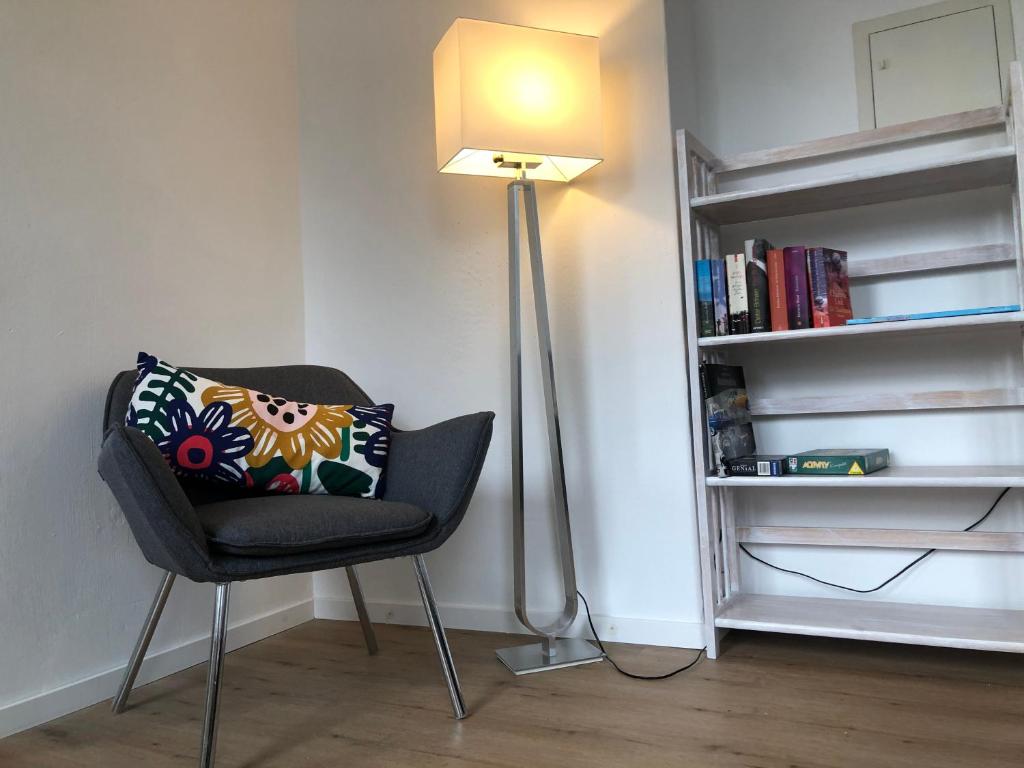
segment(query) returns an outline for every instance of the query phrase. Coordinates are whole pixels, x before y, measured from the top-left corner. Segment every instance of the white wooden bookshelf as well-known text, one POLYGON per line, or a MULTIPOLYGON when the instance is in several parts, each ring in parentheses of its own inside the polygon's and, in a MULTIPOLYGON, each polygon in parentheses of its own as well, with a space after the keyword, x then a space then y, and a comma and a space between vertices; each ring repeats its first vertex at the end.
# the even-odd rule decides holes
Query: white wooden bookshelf
MULTIPOLYGON (((777 478, 717 477, 708 450, 698 368, 702 362, 742 363, 743 352, 762 345, 830 343, 866 338, 879 341, 906 336, 1005 333, 1019 344, 1024 312, 1016 312, 717 337, 699 338, 694 261, 720 255, 719 227, 992 187, 1005 188, 1014 220, 1014 240, 851 262, 851 280, 1007 264, 1016 265, 1018 304, 1024 304, 1024 263, 1020 201, 1024 187, 1024 84, 1019 63, 1011 64, 1009 104, 720 159, 687 130, 676 133, 691 429, 693 440, 705 629, 708 657, 717 658, 722 634, 730 628, 1024 653, 1024 611, 904 604, 873 600, 762 595, 744 591, 739 572, 740 544, 881 547, 1023 553, 1024 533, 736 525, 737 493, 746 488, 769 494, 771 488, 855 489, 1024 488, 1024 465, 899 466, 857 477, 789 475, 777 478), (811 180, 721 193, 717 186, 734 173, 783 168, 797 162, 811 180), (905 149, 983 132, 1006 138, 1000 146, 968 151, 956 150, 925 160, 899 159, 905 149), (808 167, 854 154, 862 156, 862 171, 814 177, 808 167), (886 153, 872 162, 870 152, 886 153)), ((751 411, 755 419, 799 414, 882 413, 888 411, 1024 407, 1024 387, 998 389, 904 392, 763 399, 751 392, 751 411)))
POLYGON ((708 476, 705 483, 709 487, 801 487, 826 488, 830 487, 853 488, 935 488, 964 487, 989 488, 1024 487, 1024 466, 1001 465, 997 466, 961 465, 957 466, 894 466, 862 476, 842 476, 784 475, 780 477, 724 477, 708 476))
POLYGON ((715 348, 770 344, 797 341, 824 341, 842 338, 883 335, 896 336, 935 333, 948 333, 960 330, 985 329, 1002 326, 1009 327, 1021 327, 1024 322, 1024 311, 983 315, 900 321, 844 326, 829 328, 807 329, 698 338, 697 343, 700 348, 715 348))
POLYGON ((808 182, 696 197, 690 200, 691 209, 715 224, 733 224, 812 213, 1009 184, 1013 176, 1016 154, 1013 147, 1000 147, 991 149, 979 150, 937 160, 869 171, 839 175, 808 182))
POLYGON ((923 645, 937 645, 960 648, 1024 653, 1024 611, 966 608, 859 600, 742 594, 737 594, 722 606, 715 619, 715 627, 754 630, 923 645))

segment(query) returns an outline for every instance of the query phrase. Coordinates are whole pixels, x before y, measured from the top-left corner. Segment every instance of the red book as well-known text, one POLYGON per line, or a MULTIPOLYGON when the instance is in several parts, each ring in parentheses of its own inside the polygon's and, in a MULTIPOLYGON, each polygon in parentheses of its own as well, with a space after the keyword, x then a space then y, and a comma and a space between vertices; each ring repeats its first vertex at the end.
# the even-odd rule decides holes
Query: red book
POLYGON ((789 329, 788 314, 786 296, 784 253, 782 249, 769 249, 767 253, 767 266, 768 286, 771 326, 771 331, 784 331, 789 329))
POLYGON ((846 252, 821 247, 807 248, 806 255, 811 297, 813 325, 817 328, 844 326, 853 316, 850 298, 846 252))

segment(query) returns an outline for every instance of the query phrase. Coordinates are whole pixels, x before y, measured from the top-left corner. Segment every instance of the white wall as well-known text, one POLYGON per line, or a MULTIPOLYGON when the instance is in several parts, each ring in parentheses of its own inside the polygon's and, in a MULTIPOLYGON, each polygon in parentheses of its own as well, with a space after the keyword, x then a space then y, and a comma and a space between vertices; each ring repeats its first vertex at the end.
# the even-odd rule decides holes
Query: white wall
MULTIPOLYGON (((115 372, 132 366, 140 347, 189 365, 243 365, 300 362, 303 358, 302 274, 299 247, 297 105, 293 6, 276 0, 208 3, 204 0, 72 2, 0 0, 0 352, 4 365, 0 396, 0 735, 111 695, 161 575, 144 561, 114 500, 95 472, 105 391, 115 372)), ((159 654, 142 679, 195 663, 206 655, 213 588, 179 580, 151 648, 159 654)), ((237 586, 232 597, 231 624, 246 624, 235 644, 310 616, 311 578, 302 576, 237 586)))
POLYGON ((700 116, 698 108, 698 65, 696 51, 697 20, 695 0, 664 0, 664 6, 671 122, 672 126, 688 128, 692 131, 700 127, 700 116))
MULTIPOLYGON (((690 72, 672 67, 674 101, 681 102, 679 80, 697 78, 697 113, 675 110, 677 127, 688 127, 721 156, 858 130, 851 24, 924 4, 916 0, 695 0, 690 9, 696 63, 690 72)), ((992 333, 943 338, 798 345, 733 354, 732 361, 744 364, 750 390, 759 397, 1018 386, 1023 374, 1019 332, 992 333)), ((725 228, 723 234, 725 252, 740 250, 746 237, 766 236, 776 244, 821 243, 849 250, 850 260, 1013 239, 1006 190, 982 191, 725 228)), ((1014 409, 770 419, 755 425, 761 452, 786 453, 832 445, 888 446, 898 464, 1017 464, 1024 453, 1024 415, 1014 409)), ((766 491, 742 493, 747 520, 767 524, 829 524, 961 529, 981 515, 999 492, 995 491, 766 491)), ((899 601, 1024 608, 1024 563, 1011 555, 940 553, 873 598, 899 601)), ((996 268, 862 282, 853 285, 854 312, 860 316, 1016 302, 1012 269, 996 268)), ((757 552, 771 561, 852 586, 874 586, 913 558, 914 552, 761 547, 757 552)), ((831 596, 845 595, 792 576, 773 573, 741 557, 744 588, 750 591, 831 596)), ((986 530, 1019 530, 1024 521, 1020 495, 1015 491, 988 523, 986 530)), ((991 146, 1002 137, 987 136, 919 149, 926 153, 951 151, 952 146, 991 146)), ((887 163, 890 156, 844 161, 835 168, 887 163)), ((684 39, 688 30, 673 29, 671 23, 681 12, 669 14, 669 39, 684 39)), ((792 179, 815 171, 804 167, 784 177, 792 179)), ((738 186, 757 184, 759 179, 746 178, 738 186)))
MULTIPOLYGON (((691 0, 695 6, 695 39, 700 110, 699 122, 690 127, 700 136, 713 137, 714 149, 724 155, 858 130, 852 35, 853 23, 929 4, 918 0, 691 0)), ((685 0, 665 0, 672 4, 685 0)))
MULTIPOLYGON (((309 361, 340 366, 350 372, 377 400, 397 402, 396 421, 404 427, 422 426, 461 413, 489 408, 498 414, 490 454, 466 521, 450 542, 428 558, 442 611, 455 626, 513 629, 511 564, 507 285, 504 184, 498 179, 442 176, 435 172, 431 51, 457 15, 598 35, 601 39, 606 161, 568 187, 542 183, 539 194, 568 483, 580 584, 610 639, 699 646, 700 611, 687 425, 674 189, 662 6, 657 0, 466 0, 305 1, 299 6, 303 250, 306 273, 306 342, 309 361)), ((557 607, 545 519, 548 498, 539 382, 532 335, 527 331, 527 493, 530 526, 531 606, 557 607)), ((422 622, 412 574, 403 562, 364 568, 364 589, 377 618, 422 622)), ((315 577, 318 615, 351 616, 348 589, 341 573, 315 577)))

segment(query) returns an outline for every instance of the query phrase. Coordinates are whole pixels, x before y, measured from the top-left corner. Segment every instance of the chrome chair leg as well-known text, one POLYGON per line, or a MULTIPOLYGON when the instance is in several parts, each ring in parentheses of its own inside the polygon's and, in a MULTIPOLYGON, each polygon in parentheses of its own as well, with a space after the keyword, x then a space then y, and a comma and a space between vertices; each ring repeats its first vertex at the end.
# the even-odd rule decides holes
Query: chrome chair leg
POLYGON ((215 756, 217 729, 217 718, 226 639, 230 583, 217 583, 210 651, 204 723, 199 764, 201 768, 213 768, 215 756))
POLYGON ((378 651, 378 646, 373 626, 370 620, 363 595, 359 578, 354 566, 349 566, 345 569, 353 598, 369 655, 376 655, 378 651))
POLYGON ((423 556, 419 555, 413 557, 414 568, 421 596, 440 660, 443 674, 448 687, 455 719, 461 720, 467 715, 455 667, 434 598, 423 556))
POLYGON ((152 603, 130 658, 122 681, 112 703, 112 711, 116 714, 122 713, 124 709, 156 628, 158 624, 175 579, 175 573, 167 571, 164 576, 152 603))

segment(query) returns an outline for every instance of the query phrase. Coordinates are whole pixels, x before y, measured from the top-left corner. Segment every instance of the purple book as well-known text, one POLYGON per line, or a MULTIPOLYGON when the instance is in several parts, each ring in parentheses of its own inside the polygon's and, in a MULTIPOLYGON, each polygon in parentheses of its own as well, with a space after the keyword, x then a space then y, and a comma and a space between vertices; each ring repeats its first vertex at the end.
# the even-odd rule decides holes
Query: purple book
POLYGON ((807 271, 806 250, 803 246, 784 247, 784 263, 786 294, 789 323, 790 330, 811 328, 810 293, 807 271))

